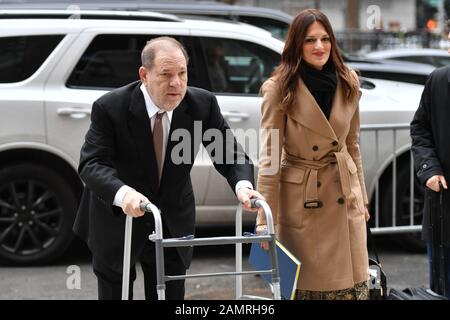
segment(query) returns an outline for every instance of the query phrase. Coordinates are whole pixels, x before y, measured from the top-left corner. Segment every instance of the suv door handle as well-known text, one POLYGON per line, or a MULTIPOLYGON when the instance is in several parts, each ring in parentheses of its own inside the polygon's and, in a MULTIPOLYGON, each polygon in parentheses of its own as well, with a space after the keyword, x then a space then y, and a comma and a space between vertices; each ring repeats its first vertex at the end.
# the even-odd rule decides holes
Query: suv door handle
POLYGON ((84 108, 68 107, 64 107, 62 108, 58 108, 56 113, 60 116, 68 116, 74 119, 82 119, 91 114, 91 109, 89 108, 84 108))
POLYGON ((231 122, 241 122, 248 119, 249 118, 249 114, 248 113, 244 113, 237 111, 223 111, 221 112, 223 116, 223 117, 230 121, 231 122))

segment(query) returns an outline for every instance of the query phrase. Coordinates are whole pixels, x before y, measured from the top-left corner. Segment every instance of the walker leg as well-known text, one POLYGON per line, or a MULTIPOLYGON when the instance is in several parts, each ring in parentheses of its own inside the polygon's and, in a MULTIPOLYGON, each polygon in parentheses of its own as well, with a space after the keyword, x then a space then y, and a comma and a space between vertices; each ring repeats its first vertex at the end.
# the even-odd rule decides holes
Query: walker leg
POLYGON ((124 253, 123 263, 122 286, 122 300, 128 300, 129 296, 129 283, 130 265, 131 245, 132 223, 132 219, 131 215, 126 217, 125 230, 124 253))
POLYGON ((162 243, 162 239, 156 239, 155 241, 155 245, 156 267, 156 275, 157 285, 156 287, 159 301, 160 300, 165 300, 165 292, 166 284, 165 286, 164 273, 165 272, 164 265, 164 256, 162 243))

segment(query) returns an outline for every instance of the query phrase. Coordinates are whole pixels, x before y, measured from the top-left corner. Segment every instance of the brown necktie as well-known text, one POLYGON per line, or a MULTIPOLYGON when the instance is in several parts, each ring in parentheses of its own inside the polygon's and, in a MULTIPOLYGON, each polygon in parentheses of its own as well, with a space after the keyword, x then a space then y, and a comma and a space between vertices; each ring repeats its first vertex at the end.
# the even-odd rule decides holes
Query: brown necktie
POLYGON ((165 113, 166 112, 161 112, 156 114, 154 126, 153 131, 153 138, 154 148, 158 169, 158 184, 159 184, 161 176, 162 171, 162 167, 163 139, 163 128, 162 119, 165 113))

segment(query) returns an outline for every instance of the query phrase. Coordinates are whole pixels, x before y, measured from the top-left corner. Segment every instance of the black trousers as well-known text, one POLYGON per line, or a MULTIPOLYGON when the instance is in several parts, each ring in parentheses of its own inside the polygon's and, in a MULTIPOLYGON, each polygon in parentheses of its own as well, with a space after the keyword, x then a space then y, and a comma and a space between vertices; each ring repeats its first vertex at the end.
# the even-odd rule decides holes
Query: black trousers
MULTIPOLYGON (((117 273, 101 263, 93 257, 93 268, 98 281, 98 294, 99 300, 120 300, 122 295, 122 273, 117 273)), ((152 241, 147 241, 145 246, 139 258, 144 276, 144 280, 145 296, 146 300, 157 300, 156 281, 155 246, 152 241)), ((185 275, 186 269, 175 248, 164 248, 165 275, 185 275)), ((168 300, 183 300, 185 292, 185 280, 167 281, 166 283, 165 298, 168 300)), ((133 283, 136 278, 136 269, 134 264, 130 269, 130 279, 129 298, 133 299, 133 283)))

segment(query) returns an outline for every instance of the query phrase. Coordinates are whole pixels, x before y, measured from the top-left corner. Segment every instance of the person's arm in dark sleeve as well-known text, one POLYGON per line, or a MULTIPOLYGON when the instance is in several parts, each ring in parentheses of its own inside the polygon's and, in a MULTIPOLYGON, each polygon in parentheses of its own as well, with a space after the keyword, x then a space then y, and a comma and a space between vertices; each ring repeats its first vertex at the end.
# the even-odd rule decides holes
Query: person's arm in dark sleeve
POLYGON ((422 185, 425 185, 429 178, 435 175, 442 175, 443 171, 436 153, 435 145, 431 125, 431 114, 433 106, 431 104, 431 100, 432 94, 431 90, 432 86, 432 77, 430 76, 425 85, 421 98, 419 106, 410 125, 410 132, 412 140, 412 152, 414 157, 415 169, 418 178, 422 185))
POLYGON ((81 148, 80 157, 80 163, 78 169, 79 176, 82 180, 105 205, 113 205, 114 199, 117 192, 124 184, 119 178, 116 170, 113 165, 113 160, 116 156, 116 151, 114 139, 114 131, 112 123, 108 115, 101 104, 94 102, 91 113, 91 124, 85 138, 85 142, 81 148))
POLYGON ((204 130, 211 130, 213 138, 208 140, 203 139, 202 142, 209 154, 217 171, 226 178, 233 191, 236 192, 235 187, 238 182, 244 180, 249 181, 254 187, 254 167, 250 159, 236 140, 229 126, 222 115, 215 96, 211 95, 210 113, 208 123, 204 130), (215 141, 219 139, 222 141, 215 141), (214 153, 212 154, 213 149, 214 153))

